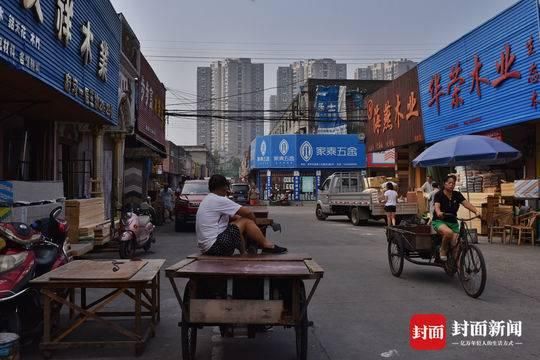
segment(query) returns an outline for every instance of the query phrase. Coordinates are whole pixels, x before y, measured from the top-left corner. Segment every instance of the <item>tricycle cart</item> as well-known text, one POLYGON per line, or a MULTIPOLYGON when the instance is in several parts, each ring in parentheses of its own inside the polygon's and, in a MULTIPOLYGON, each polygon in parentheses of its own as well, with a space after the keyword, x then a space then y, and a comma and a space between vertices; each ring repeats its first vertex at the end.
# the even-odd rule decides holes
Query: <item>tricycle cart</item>
POLYGON ((222 336, 234 336, 234 328, 247 327, 248 337, 253 338, 258 331, 263 331, 269 326, 282 326, 295 329, 297 359, 303 360, 307 359, 308 328, 309 324, 307 311, 308 306, 325 271, 306 254, 263 255, 248 254, 229 257, 216 257, 201 255, 193 255, 166 269, 166 275, 170 281, 180 306, 183 318, 179 324, 181 331, 182 354, 184 360, 195 359, 197 335, 198 330, 205 326, 219 326, 222 336), (175 281, 176 278, 189 278, 182 297, 175 281), (304 280, 315 280, 307 297, 304 280))
POLYGON ((387 227, 388 257, 391 273, 397 277, 401 276, 405 259, 413 264, 432 266, 443 268, 448 275, 453 276, 456 272, 467 295, 476 298, 481 295, 485 287, 487 275, 484 258, 479 248, 472 244, 471 236, 465 222, 473 219, 459 219, 461 224, 456 246, 451 246, 447 261, 441 261, 439 257, 439 248, 443 239, 428 225, 411 225, 387 227))

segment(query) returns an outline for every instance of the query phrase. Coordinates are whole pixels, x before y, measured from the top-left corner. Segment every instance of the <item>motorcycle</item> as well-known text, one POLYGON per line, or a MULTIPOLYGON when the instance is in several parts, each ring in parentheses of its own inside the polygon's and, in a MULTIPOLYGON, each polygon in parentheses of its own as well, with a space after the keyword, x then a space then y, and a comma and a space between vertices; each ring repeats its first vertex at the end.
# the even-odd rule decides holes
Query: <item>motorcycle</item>
POLYGON ((121 219, 121 226, 118 239, 120 243, 119 251, 121 259, 129 259, 134 256, 136 249, 143 248, 145 252, 149 251, 152 243, 155 243, 154 231, 155 227, 152 223, 152 219, 151 215, 148 215, 146 209, 140 209, 134 210, 132 209, 123 213, 121 219))
MULTIPOLYGON (((4 245, 0 247, 0 332, 4 331, 18 333, 23 339, 38 335, 42 329, 42 308, 40 294, 38 290, 29 286, 29 281, 61 266, 67 263, 70 259, 67 254, 67 222, 59 217, 63 207, 57 207, 51 211, 49 218, 38 220, 30 226, 22 223, 0 223, 0 242, 4 245)), ((60 309, 52 309, 58 313, 60 309)), ((63 297, 68 294, 59 294, 63 297)))
POLYGON ((288 190, 284 190, 286 191, 280 191, 276 193, 273 193, 270 199, 269 204, 272 206, 289 206, 290 204, 289 199, 290 195, 290 191, 288 190))

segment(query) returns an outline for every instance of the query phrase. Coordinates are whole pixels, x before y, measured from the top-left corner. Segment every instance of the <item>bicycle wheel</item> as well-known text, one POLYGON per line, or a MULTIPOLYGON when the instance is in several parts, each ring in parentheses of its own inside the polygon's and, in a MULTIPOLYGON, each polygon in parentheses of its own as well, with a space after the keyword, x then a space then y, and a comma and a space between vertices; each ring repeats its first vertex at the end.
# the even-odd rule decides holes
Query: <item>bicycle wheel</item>
POLYGON ((476 298, 480 296, 484 290, 487 278, 487 272, 484 258, 479 248, 474 245, 468 245, 467 249, 462 251, 459 262, 459 279, 467 295, 476 298))
POLYGON ((388 242, 388 256, 389 264, 392 275, 399 277, 401 274, 403 269, 404 261, 403 243, 394 236, 389 235, 391 236, 388 242))

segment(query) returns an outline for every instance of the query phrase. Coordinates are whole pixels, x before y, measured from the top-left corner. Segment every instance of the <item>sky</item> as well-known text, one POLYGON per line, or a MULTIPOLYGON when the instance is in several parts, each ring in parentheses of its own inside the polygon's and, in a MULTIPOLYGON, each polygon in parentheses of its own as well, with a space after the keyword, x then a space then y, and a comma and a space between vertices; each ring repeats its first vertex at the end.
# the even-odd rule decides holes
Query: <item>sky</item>
MULTIPOLYGON (((167 89, 167 103, 169 109, 195 110, 196 96, 196 71, 198 66, 207 66, 213 61, 231 57, 251 57, 256 63, 265 63, 265 88, 276 87, 276 67, 309 58, 335 58, 339 63, 348 63, 348 78, 353 78, 354 69, 387 60, 406 58, 419 62, 517 2, 517 0, 370 0, 151 0, 110 0, 117 11, 123 13, 140 41, 142 51, 167 89), (172 56, 172 58, 155 58, 155 56, 172 56)), ((196 119, 170 118, 165 137, 179 145, 191 145, 196 143, 196 119)), ((265 107, 268 108, 268 97, 276 93, 276 89, 265 90, 265 107)))

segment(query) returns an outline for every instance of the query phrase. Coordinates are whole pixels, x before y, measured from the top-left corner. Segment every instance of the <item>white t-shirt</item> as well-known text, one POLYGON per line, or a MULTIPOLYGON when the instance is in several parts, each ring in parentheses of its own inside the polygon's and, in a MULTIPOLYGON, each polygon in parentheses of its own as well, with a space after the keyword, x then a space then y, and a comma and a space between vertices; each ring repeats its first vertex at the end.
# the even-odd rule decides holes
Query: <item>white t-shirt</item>
POLYGON ((215 242, 218 235, 226 229, 229 223, 230 217, 234 216, 240 208, 241 206, 238 204, 225 197, 210 193, 202 201, 197 211, 196 220, 196 232, 199 249, 203 253, 209 250, 215 242))
POLYGON ((385 206, 397 206, 397 202, 398 194, 395 190, 388 190, 384 192, 384 196, 386 196, 387 200, 385 204, 385 206))

